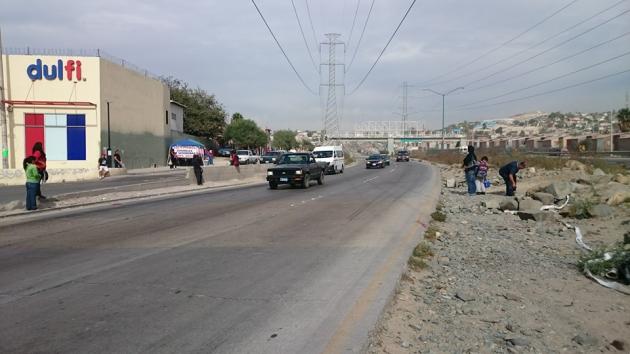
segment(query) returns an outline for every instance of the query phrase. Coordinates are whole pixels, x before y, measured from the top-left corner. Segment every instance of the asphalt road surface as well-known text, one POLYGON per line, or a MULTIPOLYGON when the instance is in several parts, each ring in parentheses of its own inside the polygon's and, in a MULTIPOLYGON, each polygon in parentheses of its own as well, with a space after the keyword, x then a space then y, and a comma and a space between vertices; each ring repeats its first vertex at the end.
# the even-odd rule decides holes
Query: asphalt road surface
POLYGON ((435 169, 417 162, 395 164, 382 170, 365 170, 360 166, 348 169, 343 175, 326 176, 324 186, 313 185, 308 190, 285 188, 273 191, 262 185, 243 188, 109 205, 86 209, 53 212, 1 221, 0 227, 0 353, 44 352, 75 353, 308 353, 360 351, 381 310, 391 295, 412 248, 418 241, 439 194, 438 174, 435 169))

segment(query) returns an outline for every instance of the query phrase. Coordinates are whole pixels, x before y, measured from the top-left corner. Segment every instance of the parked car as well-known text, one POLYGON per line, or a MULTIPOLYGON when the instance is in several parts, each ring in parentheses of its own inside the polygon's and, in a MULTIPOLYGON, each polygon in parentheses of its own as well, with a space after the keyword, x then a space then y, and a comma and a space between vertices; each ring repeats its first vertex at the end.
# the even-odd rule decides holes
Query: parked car
POLYGON ((231 153, 232 149, 228 147, 223 147, 219 149, 218 150, 218 156, 225 157, 229 157, 231 153))
POLYGON ((342 146, 322 146, 316 147, 313 151, 313 155, 317 162, 327 163, 328 165, 325 173, 330 173, 335 174, 344 172, 344 154, 342 146))
POLYGON ((280 156, 275 166, 267 169, 267 179, 270 189, 277 189, 279 184, 289 184, 293 186, 300 186, 303 188, 309 188, 311 180, 317 180, 319 185, 323 185, 326 165, 323 163, 318 163, 311 153, 287 153, 280 156))
POLYGON ((382 157, 384 162, 385 166, 390 166, 390 158, 388 154, 381 154, 382 157))
POLYGON ((259 158, 257 155, 253 154, 251 150, 237 150, 237 155, 240 163, 243 164, 255 164, 259 162, 259 158))
POLYGON ((280 156, 281 156, 283 152, 279 151, 268 151, 261 156, 260 161, 260 162, 264 164, 267 163, 275 163, 280 156))
POLYGON ((409 158, 409 152, 406 150, 401 150, 397 152, 396 159, 397 162, 406 161, 407 163, 410 159, 409 158))
POLYGON ((366 158, 366 169, 373 168, 384 168, 385 166, 385 162, 381 154, 373 154, 366 158))

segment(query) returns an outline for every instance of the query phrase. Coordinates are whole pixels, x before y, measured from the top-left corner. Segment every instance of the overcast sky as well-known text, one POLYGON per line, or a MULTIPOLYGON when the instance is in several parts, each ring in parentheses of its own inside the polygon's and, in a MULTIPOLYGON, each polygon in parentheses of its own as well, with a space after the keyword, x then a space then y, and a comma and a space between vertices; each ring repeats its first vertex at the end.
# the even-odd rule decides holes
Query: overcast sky
MULTIPOLYGON (((603 111, 625 106, 626 91, 630 89, 630 72, 560 92, 520 101, 488 107, 492 103, 538 94, 630 69, 629 55, 527 90, 491 99, 627 53, 630 49, 630 34, 579 55, 572 55, 630 31, 630 12, 573 40, 569 39, 630 9, 630 1, 625 1, 571 30, 565 30, 615 4, 619 0, 577 1, 534 29, 498 49, 494 50, 571 2, 567 0, 522 0, 430 1, 418 0, 385 54, 363 85, 353 95, 345 97, 342 129, 352 129, 356 123, 371 120, 400 120, 402 81, 413 85, 409 90, 409 120, 423 121, 427 128, 438 128, 441 123, 441 97, 421 91, 424 87, 444 91, 460 86, 467 87, 446 99, 447 122, 503 117, 526 111, 603 111), (567 57, 571 58, 523 76, 503 82, 498 82, 567 57), (529 48, 563 31, 563 33, 534 48, 529 48), (569 42, 540 55, 536 55, 565 41, 569 42), (446 76, 439 76, 458 68, 462 68, 446 76), (476 62, 464 65, 491 51, 476 62), (535 56, 522 64, 515 64, 535 56)), ((160 75, 177 77, 214 94, 230 113, 237 111, 271 129, 322 129, 322 99, 304 88, 277 47, 250 0, 158 0, 144 1, 112 0, 56 1, 2 0, 0 19, 5 47, 101 49, 160 75)), ((320 56, 307 16, 305 1, 309 1, 317 41, 323 41, 325 33, 336 32, 341 34, 340 40, 347 43, 358 2, 359 7, 356 25, 345 55, 346 65, 352 58, 372 0, 294 0, 309 44, 318 62, 320 56)), ((412 0, 377 0, 354 62, 345 75, 346 92, 352 91, 370 68, 410 4, 412 0)), ((308 56, 290 0, 257 0, 258 5, 296 68, 310 87, 318 91, 320 78, 308 56)), ((344 77, 340 66, 338 78, 344 77)), ((324 46, 323 59, 328 55, 324 46)))

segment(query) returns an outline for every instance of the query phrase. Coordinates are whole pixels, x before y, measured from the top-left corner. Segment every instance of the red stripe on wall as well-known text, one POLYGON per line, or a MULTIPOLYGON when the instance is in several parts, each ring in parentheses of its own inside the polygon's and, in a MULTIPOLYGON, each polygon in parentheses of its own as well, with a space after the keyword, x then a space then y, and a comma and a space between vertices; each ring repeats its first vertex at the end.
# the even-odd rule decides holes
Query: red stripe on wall
POLYGON ((28 125, 25 129, 25 157, 31 156, 33 147, 36 142, 41 142, 45 147, 44 134, 44 127, 28 127, 28 125))
POLYGON ((25 115, 25 125, 28 126, 44 126, 44 114, 38 114, 28 113, 26 114, 25 115))

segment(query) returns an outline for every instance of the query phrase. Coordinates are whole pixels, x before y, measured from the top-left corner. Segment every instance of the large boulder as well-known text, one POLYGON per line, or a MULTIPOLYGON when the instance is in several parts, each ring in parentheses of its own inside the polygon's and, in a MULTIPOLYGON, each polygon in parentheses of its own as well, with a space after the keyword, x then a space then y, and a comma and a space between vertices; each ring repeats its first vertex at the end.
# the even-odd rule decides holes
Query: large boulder
POLYGON ((511 197, 507 197, 503 199, 502 199, 499 204, 499 209, 504 211, 506 210, 510 210, 514 211, 518 210, 518 202, 515 198, 511 197))
POLYGON ((550 212, 546 212, 534 210, 527 210, 525 211, 518 211, 517 215, 518 215, 521 220, 534 220, 538 222, 542 222, 544 221, 551 220, 554 218, 554 214, 550 212))
POLYGON ((545 188, 545 192, 552 194, 555 198, 560 199, 564 199, 568 195, 569 195, 573 192, 574 188, 573 184, 569 182, 563 181, 557 181, 549 185, 545 188))
POLYGON ((595 176, 604 176, 607 174, 604 172, 600 168, 596 168, 595 170, 594 168, 592 175, 595 176))
POLYGON ((543 203, 537 200, 529 199, 524 199, 519 202, 518 210, 521 211, 540 211, 540 209, 543 205, 543 203))
POLYGON ((482 206, 488 209, 498 209, 500 208, 500 204, 498 200, 496 199, 489 199, 481 202, 481 206, 482 206))
POLYGON ((623 184, 630 185, 630 176, 625 175, 621 174, 617 174, 614 178, 614 181, 623 184))
POLYGON ((606 202, 609 205, 618 205, 625 202, 630 200, 630 186, 621 183, 615 182, 609 182, 609 183, 596 186, 597 191, 601 196, 602 200, 606 202))
POLYGON ((610 216, 614 213, 614 209, 610 206, 606 204, 599 204, 590 208, 589 211, 590 214, 595 217, 606 217, 610 216))
POLYGON ((570 160, 565 163, 565 167, 566 167, 572 170, 581 171, 586 172, 588 169, 588 167, 584 164, 578 161, 574 160, 570 160))
POLYGON ((446 187, 449 188, 455 188, 456 186, 456 180, 454 178, 450 178, 446 180, 446 187))
POLYGON ((554 203, 555 202, 555 198, 553 194, 541 192, 537 192, 532 195, 533 199, 536 200, 540 201, 543 205, 550 205, 554 203))

